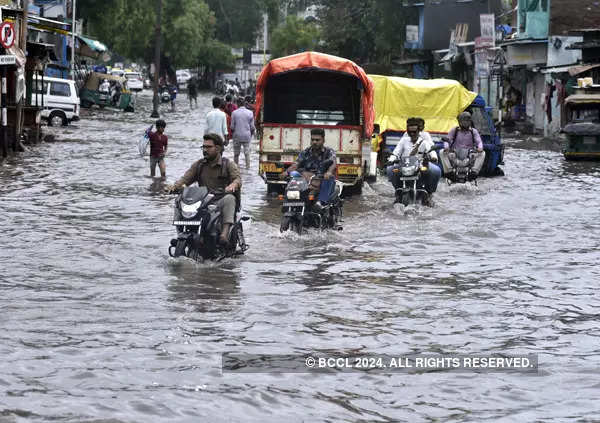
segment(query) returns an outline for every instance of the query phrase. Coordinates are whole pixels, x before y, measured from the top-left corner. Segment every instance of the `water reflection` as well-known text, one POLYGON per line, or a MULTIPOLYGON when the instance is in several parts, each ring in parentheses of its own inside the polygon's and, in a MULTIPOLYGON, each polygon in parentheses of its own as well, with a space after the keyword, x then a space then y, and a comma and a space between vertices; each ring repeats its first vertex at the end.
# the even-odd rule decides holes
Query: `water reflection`
POLYGON ((240 300, 239 270, 235 269, 235 263, 226 263, 238 259, 227 259, 222 262, 213 262, 197 263, 187 258, 170 259, 167 264, 167 270, 172 277, 167 286, 169 294, 169 301, 183 304, 198 312, 213 312, 217 310, 231 310, 240 300))

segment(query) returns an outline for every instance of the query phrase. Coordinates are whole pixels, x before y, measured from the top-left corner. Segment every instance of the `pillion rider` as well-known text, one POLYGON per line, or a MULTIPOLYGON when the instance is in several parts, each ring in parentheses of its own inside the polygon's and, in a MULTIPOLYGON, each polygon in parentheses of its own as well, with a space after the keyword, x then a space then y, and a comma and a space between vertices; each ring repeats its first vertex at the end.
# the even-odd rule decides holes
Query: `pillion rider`
MULTIPOLYGON (((188 186, 196 182, 201 186, 206 186, 209 192, 223 196, 215 203, 221 211, 223 224, 219 242, 223 244, 228 243, 230 229, 234 223, 235 214, 241 191, 242 183, 238 166, 232 161, 222 156, 224 141, 218 134, 204 134, 203 139, 203 152, 204 158, 195 162, 176 183, 165 188, 169 192, 180 190, 184 185, 188 186)), ((175 216, 175 220, 179 220, 181 216, 175 216)))
POLYGON ((324 146, 325 132, 323 128, 314 128, 310 130, 311 136, 311 146, 302 151, 295 162, 283 172, 281 176, 284 180, 293 170, 298 170, 307 181, 310 181, 310 193, 314 194, 319 193, 318 200, 315 204, 319 207, 328 202, 335 188, 336 153, 333 149, 324 146), (310 179, 321 170, 324 162, 331 160, 331 164, 325 171, 323 175, 323 180, 310 179))
POLYGON ((478 175, 485 161, 485 153, 483 149, 483 143, 480 135, 477 129, 472 126, 472 117, 470 113, 465 111, 459 114, 458 118, 459 126, 450 130, 448 134, 448 146, 443 151, 440 158, 444 169, 444 173, 449 173, 452 169, 452 150, 460 148, 475 150, 474 163, 472 169, 473 175, 468 176, 473 177, 478 175))

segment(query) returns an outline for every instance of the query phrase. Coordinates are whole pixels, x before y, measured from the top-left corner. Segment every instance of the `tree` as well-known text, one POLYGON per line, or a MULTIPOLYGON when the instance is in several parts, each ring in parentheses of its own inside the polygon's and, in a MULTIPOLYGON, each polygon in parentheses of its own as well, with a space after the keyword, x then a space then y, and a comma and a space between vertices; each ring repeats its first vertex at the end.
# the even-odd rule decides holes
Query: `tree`
POLYGON ((315 50, 319 40, 319 31, 315 24, 311 23, 307 23, 293 15, 289 15, 286 20, 285 24, 278 27, 273 31, 271 39, 271 54, 273 58, 284 56, 304 51, 315 50))
MULTIPOLYGON (((93 0, 79 0, 82 4, 80 17, 87 21, 88 33, 104 42, 112 51, 131 59, 144 58, 148 64, 152 61, 155 38, 155 30, 156 13, 153 2, 145 0, 104 0, 100 3, 93 0)), ((160 49, 174 67, 187 67, 195 65, 198 48, 209 39, 213 32, 215 24, 215 17, 203 0, 170 0, 163 2, 162 27, 163 43, 160 49)))

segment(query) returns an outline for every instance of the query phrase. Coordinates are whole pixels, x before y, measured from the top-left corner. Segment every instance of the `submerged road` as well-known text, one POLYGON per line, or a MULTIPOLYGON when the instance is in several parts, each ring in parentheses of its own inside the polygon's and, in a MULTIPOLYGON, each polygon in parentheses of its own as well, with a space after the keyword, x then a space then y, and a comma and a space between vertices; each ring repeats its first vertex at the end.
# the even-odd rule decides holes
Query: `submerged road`
MULTIPOLYGON (((363 195, 346 201, 344 231, 302 236, 279 234, 280 202, 266 195, 266 187, 257 174, 256 150, 250 171, 243 169, 243 211, 252 219, 244 227, 250 249, 245 256, 215 264, 200 265, 167 257, 174 196, 161 193, 161 182, 148 178, 148 160, 138 156, 136 141, 150 123, 150 93, 142 93, 134 115, 96 110, 69 128, 53 130, 62 141, 42 144, 0 166, 0 195, 2 218, 0 261, 0 421, 110 422, 261 422, 592 421, 600 415, 597 399, 600 358, 600 277, 599 164, 566 162, 558 152, 524 147, 518 140, 511 140, 505 155, 505 178, 481 179, 478 188, 440 185, 435 208, 408 212, 393 203, 391 186, 381 181, 365 187, 363 195), (221 372, 221 353, 305 354, 335 352, 351 354, 538 354, 538 374, 426 372, 422 373, 241 374, 221 372)), ((191 111, 182 95, 176 112, 163 111, 170 139, 167 160, 168 183, 176 180, 201 154, 201 135, 212 95, 200 96, 198 109, 191 111)))

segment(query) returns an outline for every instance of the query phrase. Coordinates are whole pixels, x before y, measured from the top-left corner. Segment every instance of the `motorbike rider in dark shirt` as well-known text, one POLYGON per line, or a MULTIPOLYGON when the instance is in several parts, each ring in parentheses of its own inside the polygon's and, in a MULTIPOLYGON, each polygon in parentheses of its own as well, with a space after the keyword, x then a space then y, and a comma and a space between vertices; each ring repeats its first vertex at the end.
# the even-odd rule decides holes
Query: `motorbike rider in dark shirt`
POLYGON ((324 146, 325 131, 321 128, 313 128, 311 131, 311 146, 301 152, 296 162, 281 174, 282 179, 288 177, 291 172, 297 169, 301 172, 303 177, 310 182, 310 193, 313 194, 319 193, 318 200, 315 204, 318 208, 328 202, 335 188, 336 153, 333 149, 324 146), (333 162, 325 172, 322 180, 310 179, 321 170, 323 163, 329 160, 333 162))

